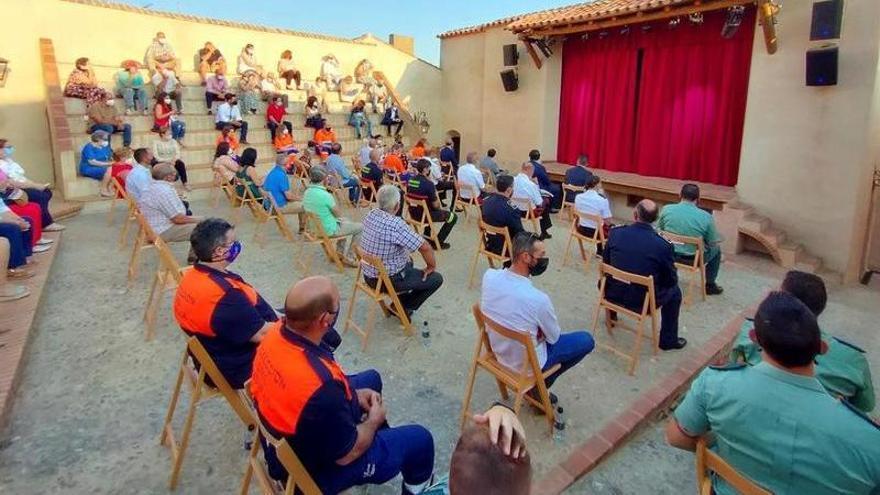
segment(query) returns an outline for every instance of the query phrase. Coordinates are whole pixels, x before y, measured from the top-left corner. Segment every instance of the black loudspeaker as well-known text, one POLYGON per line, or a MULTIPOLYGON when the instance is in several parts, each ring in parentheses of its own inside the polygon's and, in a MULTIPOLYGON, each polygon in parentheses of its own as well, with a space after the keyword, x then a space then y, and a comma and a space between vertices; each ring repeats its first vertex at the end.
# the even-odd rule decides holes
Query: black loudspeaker
POLYGON ((825 0, 813 3, 810 40, 821 40, 836 39, 840 38, 843 12, 843 0, 825 0))
POLYGON ((807 51, 806 56, 806 86, 831 86, 837 84, 838 66, 838 54, 839 50, 837 46, 812 49, 807 51))
POLYGON ((505 70, 500 72, 502 81, 505 91, 510 92, 518 90, 518 77, 515 70, 511 69, 505 70))
POLYGON ((518 53, 516 44, 507 44, 503 46, 503 55, 504 65, 507 67, 518 66, 518 53))

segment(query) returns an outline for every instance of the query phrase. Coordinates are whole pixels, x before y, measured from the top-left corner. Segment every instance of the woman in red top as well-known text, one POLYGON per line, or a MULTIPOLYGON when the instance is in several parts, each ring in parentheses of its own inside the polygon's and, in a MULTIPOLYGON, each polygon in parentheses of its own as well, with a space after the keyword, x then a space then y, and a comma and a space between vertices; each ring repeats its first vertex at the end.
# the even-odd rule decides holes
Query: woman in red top
POLYGON ((160 128, 167 127, 171 128, 172 137, 183 147, 182 140, 185 134, 185 124, 175 113, 171 106, 171 97, 163 91, 156 94, 156 103, 153 110, 154 116, 154 121, 153 132, 157 132, 160 128))
MULTIPOLYGON (((116 179, 120 186, 125 191, 126 179, 129 173, 133 168, 131 163, 133 155, 132 149, 125 147, 115 150, 112 155, 113 159, 113 164, 111 167, 111 179, 116 179)), ((122 195, 121 192, 117 191, 117 197, 121 199, 122 195)))
POLYGON ((278 126, 283 124, 288 130, 288 132, 292 134, 292 123, 283 119, 286 112, 282 97, 278 95, 274 95, 271 102, 267 107, 267 126, 270 131, 270 141, 275 137, 278 126))

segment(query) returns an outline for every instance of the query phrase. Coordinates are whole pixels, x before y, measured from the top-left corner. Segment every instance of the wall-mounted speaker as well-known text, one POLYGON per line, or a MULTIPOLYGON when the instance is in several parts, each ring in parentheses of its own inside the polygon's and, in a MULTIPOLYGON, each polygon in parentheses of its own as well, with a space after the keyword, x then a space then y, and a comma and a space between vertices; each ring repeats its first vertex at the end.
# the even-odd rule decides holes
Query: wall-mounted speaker
POLYGON ((837 84, 838 70, 838 56, 839 50, 837 46, 825 47, 808 50, 806 54, 806 86, 831 86, 837 84))
POLYGON ((510 92, 516 91, 518 88, 518 77, 516 71, 512 69, 506 69, 508 70, 501 71, 500 74, 505 91, 510 92))
POLYGON ((503 46, 503 55, 504 65, 508 67, 517 66, 518 64, 518 52, 516 44, 507 44, 503 46))
POLYGON ((843 11, 843 0, 826 0, 813 3, 810 40, 820 40, 839 39, 841 34, 841 30, 843 11))

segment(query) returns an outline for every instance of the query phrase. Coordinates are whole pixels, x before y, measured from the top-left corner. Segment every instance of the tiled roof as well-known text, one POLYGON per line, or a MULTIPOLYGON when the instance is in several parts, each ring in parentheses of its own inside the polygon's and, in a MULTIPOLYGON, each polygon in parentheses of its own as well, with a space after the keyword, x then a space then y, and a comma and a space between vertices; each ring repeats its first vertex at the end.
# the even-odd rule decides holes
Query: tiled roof
POLYGON ((517 15, 477 25, 452 30, 439 34, 438 37, 442 39, 447 38, 464 35, 478 33, 482 32, 489 28, 499 26, 505 26, 522 17, 522 15, 517 15))
POLYGON ((142 8, 120 3, 101 0, 61 0, 71 3, 118 10, 179 20, 236 28, 279 34, 289 35, 322 40, 358 44, 366 44, 366 43, 346 38, 279 28, 261 25, 235 22, 212 18, 142 8))
POLYGON ((517 32, 529 29, 536 29, 563 24, 571 24, 578 23, 648 10, 653 10, 688 3, 693 3, 693 0, 597 0, 533 13, 521 16, 507 25, 507 29, 517 32))

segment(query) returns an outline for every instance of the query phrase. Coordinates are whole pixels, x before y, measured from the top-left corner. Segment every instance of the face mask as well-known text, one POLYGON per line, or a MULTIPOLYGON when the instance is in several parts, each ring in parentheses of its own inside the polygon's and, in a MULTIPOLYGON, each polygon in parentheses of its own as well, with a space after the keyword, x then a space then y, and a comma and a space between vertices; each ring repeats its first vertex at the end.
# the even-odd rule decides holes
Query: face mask
POLYGON ((165 45, 167 42, 166 38, 159 38, 158 41, 160 44, 165 45))
POLYGON ((114 100, 107 100, 106 102, 107 106, 113 106, 115 102, 114 100))
POLYGON ((238 102, 236 101, 231 101, 230 104, 232 106, 236 106, 238 102))
POLYGON ((231 149, 230 149, 227 154, 229 156, 234 156, 234 151, 231 149))
POLYGON ((230 247, 225 257, 225 261, 230 264, 234 262, 242 251, 242 245, 240 241, 234 241, 230 247))
POLYGON ((171 99, 169 98, 165 98, 164 101, 165 104, 169 104, 171 103, 171 99))
POLYGON ((15 150, 14 146, 8 146, 4 147, 4 153, 6 157, 8 157, 12 156, 15 150))
POLYGON ((542 257, 537 259, 537 261, 535 265, 529 267, 529 275, 534 277, 539 276, 544 273, 547 269, 549 264, 549 257, 542 257))
POLYGON ((103 141, 103 140, 96 143, 99 147, 105 147, 109 145, 109 142, 107 141, 103 141))
POLYGON ((250 49, 246 50, 246 53, 249 55, 253 55, 253 49, 250 49))

